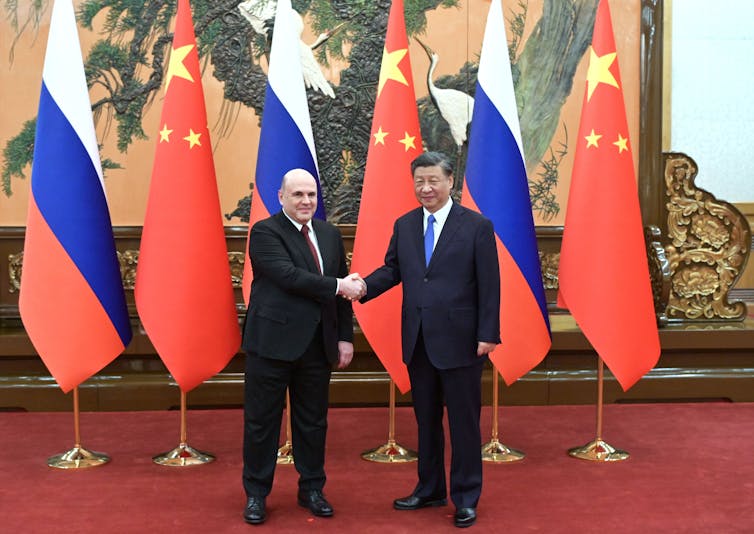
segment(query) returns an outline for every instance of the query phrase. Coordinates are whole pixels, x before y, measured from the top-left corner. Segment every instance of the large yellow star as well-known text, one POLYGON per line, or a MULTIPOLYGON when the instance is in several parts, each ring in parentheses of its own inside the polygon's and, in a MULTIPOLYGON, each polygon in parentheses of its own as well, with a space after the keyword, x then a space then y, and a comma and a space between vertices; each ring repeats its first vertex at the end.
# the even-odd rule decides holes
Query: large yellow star
POLYGON ((619 132, 618 136, 618 140, 612 143, 613 144, 618 147, 619 153, 619 154, 623 152, 624 150, 628 150, 628 145, 627 147, 628 139, 624 138, 619 132))
POLYGON ((408 132, 405 132, 404 138, 398 141, 400 143, 404 144, 406 153, 410 148, 416 148, 414 143, 415 137, 416 136, 409 136, 408 132))
POLYGON ((164 124, 162 129, 161 129, 159 133, 160 135, 160 143, 164 141, 168 142, 170 141, 169 137, 173 130, 169 129, 168 129, 166 124, 164 124))
POLYGON ((191 128, 188 136, 183 138, 185 140, 189 142, 189 147, 190 149, 194 147, 195 146, 202 146, 199 140, 201 133, 195 133, 191 128))
POLYGON ((167 92, 170 82, 174 76, 180 77, 192 82, 194 81, 191 74, 183 63, 184 60, 193 48, 195 45, 186 45, 176 49, 172 49, 169 61, 169 64, 166 76, 165 88, 165 92, 167 92))
POLYGON ((613 75, 609 69, 617 57, 615 52, 601 56, 597 56, 592 47, 590 47, 590 58, 587 76, 587 83, 588 91, 587 100, 589 101, 592 95, 599 83, 604 83, 612 86, 618 88, 618 84, 613 75))
POLYGON ((375 137, 374 145, 380 144, 385 145, 384 139, 389 133, 382 130, 381 126, 380 126, 377 132, 373 134, 374 139, 375 137))
POLYGON ((394 80, 404 85, 408 86, 408 82, 400 69, 398 65, 408 51, 407 49, 399 49, 389 53, 385 47, 383 50, 383 54, 378 85, 378 98, 381 93, 384 86, 388 80, 394 80))
POLYGON ((595 133, 594 129, 592 129, 590 135, 584 137, 587 141, 587 148, 593 146, 598 148, 598 142, 602 135, 596 134, 595 133))

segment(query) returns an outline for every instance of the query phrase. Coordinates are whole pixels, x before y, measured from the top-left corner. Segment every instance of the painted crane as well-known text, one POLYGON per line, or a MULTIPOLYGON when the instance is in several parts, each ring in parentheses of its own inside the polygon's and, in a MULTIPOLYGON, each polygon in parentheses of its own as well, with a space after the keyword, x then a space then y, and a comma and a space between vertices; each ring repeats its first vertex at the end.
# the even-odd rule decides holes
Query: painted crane
POLYGON ((472 117, 474 101, 473 97, 459 90, 437 87, 432 80, 440 56, 418 38, 414 37, 426 52, 430 60, 430 64, 427 74, 427 84, 431 100, 449 126, 452 138, 457 147, 457 161, 456 172, 460 172, 459 168, 463 144, 467 139, 467 129, 472 117))
MULTIPOLYGON (((304 23, 300 14, 291 7, 290 14, 299 37, 300 53, 304 80, 306 87, 319 91, 331 98, 336 98, 333 89, 324 76, 320 66, 314 56, 313 51, 320 46, 346 23, 341 23, 334 29, 323 33, 311 44, 304 43, 300 38, 304 28, 304 23)), ((270 39, 277 5, 277 0, 247 0, 238 4, 238 9, 250 24, 255 32, 270 39)))

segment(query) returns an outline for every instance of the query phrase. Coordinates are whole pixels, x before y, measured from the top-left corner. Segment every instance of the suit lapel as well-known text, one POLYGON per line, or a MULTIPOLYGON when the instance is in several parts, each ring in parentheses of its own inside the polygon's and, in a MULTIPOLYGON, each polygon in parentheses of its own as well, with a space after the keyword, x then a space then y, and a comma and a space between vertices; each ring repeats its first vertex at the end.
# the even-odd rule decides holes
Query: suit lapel
POLYGON ((282 229, 284 237, 288 242, 292 244, 292 249, 296 250, 303 259, 307 267, 311 272, 319 274, 318 270, 313 257, 304 237, 287 217, 282 210, 276 216, 279 224, 282 229))
POLYGON ((424 230, 423 225, 424 213, 421 207, 414 211, 413 215, 410 219, 410 235, 417 236, 419 237, 414 240, 415 246, 415 250, 418 260, 421 265, 426 265, 426 262, 424 250, 424 230))
POLYGON ((323 274, 330 272, 331 260, 337 257, 337 253, 333 248, 334 243, 326 238, 327 233, 325 227, 325 223, 318 219, 312 219, 312 225, 316 234, 317 242, 322 259, 322 264, 323 274))

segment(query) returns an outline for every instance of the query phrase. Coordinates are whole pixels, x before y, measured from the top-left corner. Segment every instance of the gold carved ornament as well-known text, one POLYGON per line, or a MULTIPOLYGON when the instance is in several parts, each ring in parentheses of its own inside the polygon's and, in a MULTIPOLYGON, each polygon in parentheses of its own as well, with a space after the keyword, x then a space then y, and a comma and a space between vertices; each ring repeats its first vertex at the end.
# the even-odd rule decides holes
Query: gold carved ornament
MULTIPOLYGON (((135 286, 136 274, 139 252, 138 250, 126 250, 122 252, 117 250, 117 255, 124 289, 129 290, 133 290, 135 286)), ((20 289, 23 261, 23 251, 14 254, 10 254, 8 258, 9 266, 9 277, 10 281, 9 292, 14 293, 20 289)), ((232 284, 234 288, 241 288, 245 255, 243 252, 228 252, 228 259, 230 267, 232 284)))
POLYGON ((711 193, 695 186, 694 181, 699 169, 693 159, 683 153, 665 153, 664 158, 668 236, 669 243, 664 247, 671 272, 671 285, 666 314, 671 321, 720 321, 743 320, 746 315, 746 305, 740 301, 728 302, 728 293, 743 271, 750 251, 751 231, 745 218, 733 205, 715 198, 711 193))

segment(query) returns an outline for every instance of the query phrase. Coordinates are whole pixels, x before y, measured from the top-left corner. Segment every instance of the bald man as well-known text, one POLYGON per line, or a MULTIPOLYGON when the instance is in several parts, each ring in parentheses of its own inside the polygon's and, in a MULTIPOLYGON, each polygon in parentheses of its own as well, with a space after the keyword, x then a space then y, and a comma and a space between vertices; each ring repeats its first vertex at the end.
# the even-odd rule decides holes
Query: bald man
POLYGON ((250 524, 262 524, 266 518, 265 499, 272 489, 286 388, 290 391, 293 456, 299 476, 297 502, 317 517, 333 516, 333 508, 322 493, 326 478, 324 470, 329 384, 332 365, 344 369, 353 357, 352 299, 360 297, 363 285, 348 275, 342 235, 334 225, 313 218, 317 205, 317 185, 313 176, 304 169, 295 169, 284 175, 278 195, 283 210, 252 226, 249 239, 249 248, 253 277, 242 346, 246 353, 244 415, 243 484, 248 499, 243 518, 250 524))

